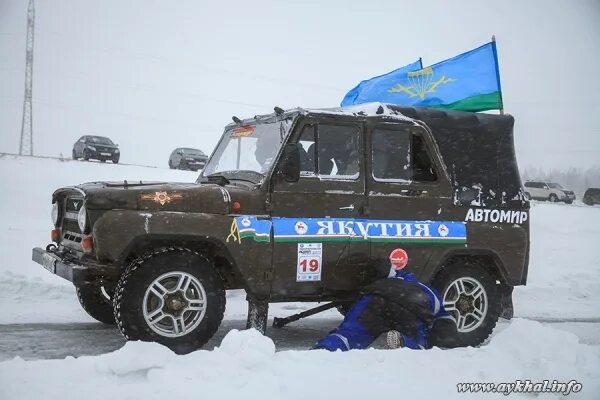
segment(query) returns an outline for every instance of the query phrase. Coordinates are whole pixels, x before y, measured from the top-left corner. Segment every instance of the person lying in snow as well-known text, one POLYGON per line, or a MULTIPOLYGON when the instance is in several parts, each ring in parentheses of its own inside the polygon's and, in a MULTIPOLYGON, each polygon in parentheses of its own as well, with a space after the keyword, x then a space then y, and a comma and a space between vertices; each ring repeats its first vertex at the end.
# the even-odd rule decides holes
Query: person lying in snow
POLYGON ((384 263, 383 268, 376 266, 379 276, 387 274, 387 278, 377 280, 363 289, 359 298, 347 312, 343 322, 315 345, 312 349, 325 349, 329 351, 359 349, 365 349, 383 333, 387 332, 387 345, 392 348, 405 347, 413 349, 427 349, 435 345, 448 348, 456 347, 453 340, 457 335, 456 325, 451 316, 444 310, 441 299, 436 290, 421 282, 411 273, 403 270, 408 262, 408 254, 402 249, 395 249, 390 255, 390 263, 384 263))

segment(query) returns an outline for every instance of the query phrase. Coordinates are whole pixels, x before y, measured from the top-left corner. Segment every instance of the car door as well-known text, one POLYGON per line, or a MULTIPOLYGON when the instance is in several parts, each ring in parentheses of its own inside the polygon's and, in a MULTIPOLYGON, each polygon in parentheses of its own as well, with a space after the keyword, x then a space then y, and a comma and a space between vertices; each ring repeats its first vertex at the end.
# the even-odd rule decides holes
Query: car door
POLYGON ((444 173, 432 140, 424 129, 417 126, 397 124, 375 123, 368 128, 368 141, 369 149, 367 182, 369 235, 371 242, 371 259, 386 261, 393 250, 401 247, 409 254, 409 263, 407 269, 422 278, 428 277, 433 267, 428 264, 429 259, 439 259, 449 246, 464 246, 466 237, 463 211, 453 205, 452 186, 444 173))
POLYGON ((301 175, 298 182, 285 182, 274 177, 271 196, 273 231, 273 258, 274 274, 272 284, 272 297, 298 298, 333 294, 356 289, 364 278, 363 272, 368 264, 369 246, 366 241, 357 240, 353 225, 356 219, 361 217, 365 202, 363 152, 363 125, 355 122, 323 121, 308 120, 297 128, 290 141, 301 143, 301 175))
POLYGON ((81 137, 75 144, 75 152, 78 157, 82 157, 83 144, 85 143, 85 137, 81 137))

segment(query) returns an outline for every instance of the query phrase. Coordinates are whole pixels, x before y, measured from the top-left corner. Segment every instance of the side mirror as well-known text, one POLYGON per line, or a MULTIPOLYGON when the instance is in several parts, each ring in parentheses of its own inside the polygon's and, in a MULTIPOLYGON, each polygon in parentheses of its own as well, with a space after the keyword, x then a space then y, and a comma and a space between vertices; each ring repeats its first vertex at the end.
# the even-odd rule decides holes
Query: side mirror
POLYGON ((472 201, 477 199, 479 195, 479 190, 471 188, 463 187, 459 189, 458 188, 457 199, 460 204, 470 204, 472 201))
POLYGON ((285 145, 279 165, 278 173, 283 176, 286 182, 297 182, 300 177, 300 159, 299 144, 288 144, 285 145))

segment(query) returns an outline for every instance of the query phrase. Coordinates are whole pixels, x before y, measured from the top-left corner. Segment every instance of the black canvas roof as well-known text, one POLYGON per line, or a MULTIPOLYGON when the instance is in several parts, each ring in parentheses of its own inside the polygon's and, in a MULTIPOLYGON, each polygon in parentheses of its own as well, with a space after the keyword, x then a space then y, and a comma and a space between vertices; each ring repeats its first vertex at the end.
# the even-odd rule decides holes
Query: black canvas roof
POLYGON ((414 119, 422 121, 431 129, 454 185, 456 189, 477 187, 481 189, 483 205, 490 206, 498 206, 513 199, 521 200, 521 181, 515 156, 513 132, 514 118, 509 115, 501 115, 433 109, 404 107, 389 105, 390 108, 414 119))

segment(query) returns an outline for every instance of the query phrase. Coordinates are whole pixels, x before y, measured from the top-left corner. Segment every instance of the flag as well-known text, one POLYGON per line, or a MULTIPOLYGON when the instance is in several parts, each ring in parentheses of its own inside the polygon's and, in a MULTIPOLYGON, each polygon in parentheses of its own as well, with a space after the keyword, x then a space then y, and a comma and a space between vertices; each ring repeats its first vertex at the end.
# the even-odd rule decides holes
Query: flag
POLYGON ((412 63, 380 76, 375 77, 368 80, 363 80, 355 87, 347 93, 341 103, 341 107, 346 106, 376 101, 381 102, 394 103, 393 99, 397 97, 392 93, 386 91, 403 77, 405 77, 407 72, 414 71, 422 69, 422 63, 420 59, 412 63))
MULTIPOLYGON (((481 111, 503 108, 495 40, 480 47, 452 58, 422 69, 403 72, 395 75, 393 80, 385 80, 384 86, 377 85, 377 88, 370 88, 372 93, 386 93, 378 98, 372 97, 367 101, 378 101, 407 106, 440 108, 467 111, 481 111)), ((357 98, 362 99, 360 93, 357 98)))

